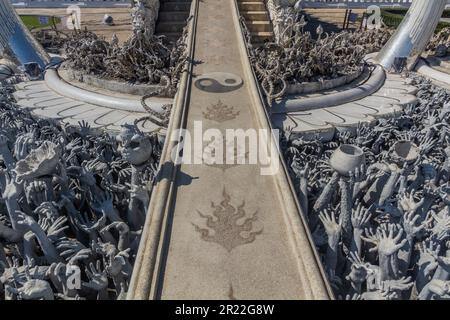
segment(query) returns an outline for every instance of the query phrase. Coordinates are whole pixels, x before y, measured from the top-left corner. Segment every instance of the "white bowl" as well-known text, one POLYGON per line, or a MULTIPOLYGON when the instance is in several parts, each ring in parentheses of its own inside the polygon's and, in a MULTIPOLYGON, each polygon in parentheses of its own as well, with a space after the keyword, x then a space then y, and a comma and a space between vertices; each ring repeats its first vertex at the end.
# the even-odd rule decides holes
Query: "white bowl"
POLYGON ((365 161, 365 157, 364 153, 362 149, 356 146, 352 145, 345 144, 338 147, 331 156, 329 162, 331 167, 341 175, 344 176, 348 176, 350 172, 361 166, 365 161))

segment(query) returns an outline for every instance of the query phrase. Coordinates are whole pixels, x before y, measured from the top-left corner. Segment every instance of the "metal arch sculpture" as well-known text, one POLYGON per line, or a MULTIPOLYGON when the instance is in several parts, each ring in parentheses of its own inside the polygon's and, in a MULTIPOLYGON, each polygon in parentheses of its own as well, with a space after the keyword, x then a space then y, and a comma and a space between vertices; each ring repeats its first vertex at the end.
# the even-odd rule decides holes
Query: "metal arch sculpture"
POLYGON ((20 65, 22 65, 33 62, 38 64, 43 70, 49 62, 50 59, 48 55, 41 46, 34 38, 19 17, 9 1, 2 1, 0 3, 0 52, 1 52, 7 55, 20 65))
POLYGON ((447 0, 414 0, 410 8, 402 22, 392 37, 376 57, 376 61, 380 63, 384 68, 389 69, 392 67, 396 58, 405 57, 407 60, 407 66, 408 70, 414 69, 417 60, 426 47, 434 32, 447 3, 447 0))

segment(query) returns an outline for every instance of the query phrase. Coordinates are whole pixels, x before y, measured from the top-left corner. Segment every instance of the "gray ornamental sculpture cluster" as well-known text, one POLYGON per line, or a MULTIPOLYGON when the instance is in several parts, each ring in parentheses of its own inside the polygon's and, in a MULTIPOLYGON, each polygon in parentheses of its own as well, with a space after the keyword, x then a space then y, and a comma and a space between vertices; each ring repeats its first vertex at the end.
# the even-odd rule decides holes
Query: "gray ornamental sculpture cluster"
MULTIPOLYGON (((146 0, 144 1, 136 0, 131 11, 133 33, 144 29, 146 36, 150 38, 154 33, 160 5, 158 0, 146 0)), ((55 54, 59 54, 63 53, 61 49, 64 47, 64 44, 71 35, 52 26, 49 30, 48 28, 31 30, 34 37, 43 47, 47 51, 55 54)), ((114 25, 113 17, 107 14, 104 15, 102 22, 103 24, 114 25)), ((117 40, 114 36, 112 40, 113 44, 117 40)), ((92 36, 90 33, 88 37, 92 36)))
POLYGON ((346 31, 327 34, 320 25, 317 29, 317 39, 313 38, 310 32, 305 32, 304 28, 307 23, 304 16, 295 12, 293 7, 286 8, 278 8, 277 21, 276 25, 278 30, 275 42, 269 42, 259 47, 252 46, 251 35, 243 21, 242 25, 245 33, 250 54, 250 60, 256 72, 258 79, 270 105, 273 100, 285 96, 289 84, 297 84, 305 82, 313 82, 336 78, 363 70, 364 64, 363 58, 368 54, 380 50, 389 39, 392 31, 386 29, 351 32, 346 31))
POLYGON ((450 55, 450 28, 445 28, 441 30, 441 31, 434 35, 427 47, 427 51, 428 51, 434 54, 435 56, 440 57, 444 57, 448 55, 450 55))
POLYGON ((83 71, 89 74, 94 74, 104 78, 117 79, 134 83, 143 83, 161 85, 165 87, 176 88, 177 82, 186 58, 185 55, 185 41, 184 37, 178 40, 176 44, 171 49, 163 43, 163 37, 152 36, 146 37, 143 33, 137 32, 121 46, 118 43, 117 37, 113 36, 112 40, 109 42, 93 33, 88 31, 80 31, 70 36, 64 43, 64 50, 67 57, 63 66, 73 69, 83 71))
POLYGON ((155 96, 174 97, 176 93, 180 77, 188 58, 186 42, 188 33, 187 25, 183 30, 182 36, 174 43, 166 44, 163 36, 154 36, 154 27, 150 28, 148 18, 152 21, 150 25, 154 25, 154 14, 149 14, 148 5, 155 1, 148 0, 145 7, 141 1, 136 1, 132 13, 132 36, 120 46, 117 38, 114 34, 110 42, 92 32, 86 31, 76 31, 64 39, 60 38, 64 43, 64 50, 66 57, 62 67, 76 70, 108 79, 115 79, 138 84, 144 83, 151 85, 158 85, 157 89, 141 98, 142 107, 150 114, 144 120, 148 120, 162 127, 167 127, 169 120, 172 104, 165 105, 162 113, 155 112, 146 102, 147 99, 155 96))
POLYGON ((164 36, 154 36, 153 28, 149 29, 146 20, 148 16, 145 12, 145 7, 138 1, 132 13, 133 19, 133 30, 129 39, 120 45, 115 35, 108 41, 87 30, 74 32, 64 40, 64 50, 66 57, 64 64, 67 67, 105 78, 116 79, 134 83, 144 83, 164 86, 160 93, 169 96, 174 96, 178 80, 186 61, 186 44, 187 30, 186 27, 181 38, 176 43, 164 44, 164 36))
POLYGON ((86 299, 120 299, 125 297, 146 214, 153 183, 157 174, 157 168, 163 141, 155 134, 143 134, 133 125, 124 126, 123 131, 115 137, 106 133, 94 136, 86 122, 76 126, 63 125, 54 120, 36 118, 27 111, 17 108, 11 95, 12 87, 4 82, 0 87, 0 299, 63 299, 67 300, 86 299))
POLYGON ((290 129, 286 131, 282 143, 304 214, 308 221, 316 246, 320 253, 327 274, 337 296, 341 299, 362 299, 367 300, 390 299, 450 299, 450 92, 435 86, 422 78, 413 78, 413 82, 419 89, 417 106, 409 106, 396 118, 379 120, 371 126, 360 124, 354 131, 348 130, 337 132, 331 141, 291 139, 290 129))
POLYGON ((61 54, 61 48, 63 48, 65 40, 67 39, 68 35, 62 32, 55 29, 41 29, 39 30, 33 30, 31 31, 34 38, 39 42, 46 52, 54 54, 61 54))
POLYGON ((160 0, 133 0, 132 2, 134 6, 131 12, 133 28, 133 30, 145 30, 148 36, 155 34, 156 20, 157 20, 160 6, 160 0))

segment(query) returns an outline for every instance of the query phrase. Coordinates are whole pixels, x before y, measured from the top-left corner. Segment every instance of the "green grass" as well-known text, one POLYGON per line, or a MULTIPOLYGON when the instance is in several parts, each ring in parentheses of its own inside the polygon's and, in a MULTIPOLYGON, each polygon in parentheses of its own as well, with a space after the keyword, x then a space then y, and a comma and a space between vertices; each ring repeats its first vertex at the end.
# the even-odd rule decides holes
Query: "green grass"
MULTIPOLYGON (((382 12, 382 18, 384 23, 388 26, 392 28, 397 28, 400 24, 402 22, 403 18, 407 11, 407 9, 383 9, 382 12)), ((444 28, 449 27, 450 27, 450 23, 444 22, 439 22, 437 27, 436 29, 436 33, 437 33, 444 28)), ((443 16, 443 17, 450 16, 450 10, 445 10, 443 16)))
POLYGON ((31 30, 31 29, 48 27, 52 25, 53 23, 53 19, 55 23, 56 24, 60 22, 60 18, 54 17, 48 17, 49 23, 44 25, 41 25, 39 21, 39 16, 35 15, 22 15, 21 18, 25 25, 31 30))
POLYGON ((386 10, 382 10, 382 17, 383 21, 387 26, 392 28, 396 28, 399 26, 403 19, 404 15, 400 14, 396 14, 386 10))

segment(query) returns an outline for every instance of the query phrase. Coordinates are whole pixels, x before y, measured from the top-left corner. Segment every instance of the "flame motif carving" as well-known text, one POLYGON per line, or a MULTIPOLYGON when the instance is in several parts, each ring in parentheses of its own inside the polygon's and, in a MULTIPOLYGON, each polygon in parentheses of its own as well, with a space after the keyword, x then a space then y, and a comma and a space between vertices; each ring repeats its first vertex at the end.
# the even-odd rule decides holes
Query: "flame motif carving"
POLYGON ((257 221, 257 211, 250 217, 244 218, 246 217, 246 213, 244 209, 245 205, 245 200, 240 206, 236 207, 230 204, 231 199, 224 188, 223 193, 223 199, 218 206, 211 201, 211 206, 214 210, 212 215, 206 215, 197 210, 197 211, 202 218, 206 219, 206 224, 209 229, 202 228, 194 224, 196 231, 200 233, 203 240, 209 242, 214 242, 222 246, 229 252, 238 246, 254 242, 257 236, 263 232, 263 228, 258 231, 252 231, 253 227, 253 222, 257 221), (249 236, 243 237, 242 232, 247 232, 249 236), (243 223, 239 225, 238 220, 244 219, 243 223))
POLYGON ((235 119, 240 113, 239 111, 233 113, 234 107, 230 107, 224 104, 223 104, 221 100, 219 100, 217 104, 213 104, 212 106, 208 107, 207 106, 207 111, 203 113, 204 118, 215 121, 221 123, 226 121, 235 119))

